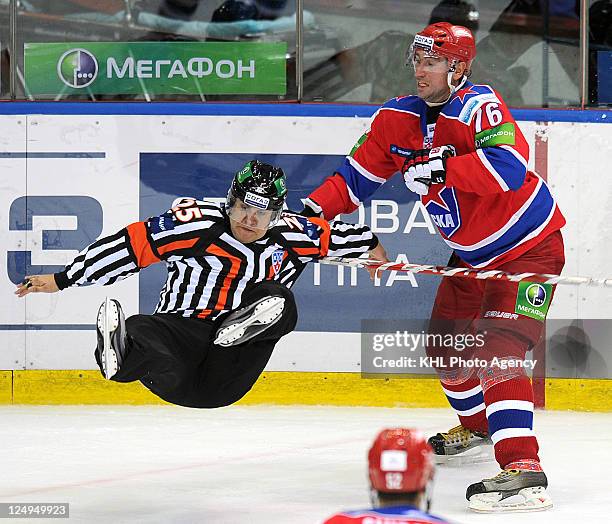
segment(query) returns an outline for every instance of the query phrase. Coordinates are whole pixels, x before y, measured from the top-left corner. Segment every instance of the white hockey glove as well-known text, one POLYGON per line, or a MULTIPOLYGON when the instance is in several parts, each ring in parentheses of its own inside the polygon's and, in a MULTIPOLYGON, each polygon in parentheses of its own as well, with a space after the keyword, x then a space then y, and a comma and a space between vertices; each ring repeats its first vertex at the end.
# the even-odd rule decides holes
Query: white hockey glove
POLYGON ((430 185, 422 181, 430 177, 430 170, 428 160, 428 150, 415 150, 406 160, 402 168, 402 172, 406 186, 411 191, 422 196, 427 195, 430 185), (419 179, 417 182, 417 176, 419 179))
POLYGON ((429 150, 424 149, 414 151, 411 156, 407 158, 402 169, 406 185, 408 189, 420 195, 427 195, 429 188, 433 184, 444 184, 446 181, 446 160, 451 157, 456 155, 456 151, 453 145, 445 145, 429 150))

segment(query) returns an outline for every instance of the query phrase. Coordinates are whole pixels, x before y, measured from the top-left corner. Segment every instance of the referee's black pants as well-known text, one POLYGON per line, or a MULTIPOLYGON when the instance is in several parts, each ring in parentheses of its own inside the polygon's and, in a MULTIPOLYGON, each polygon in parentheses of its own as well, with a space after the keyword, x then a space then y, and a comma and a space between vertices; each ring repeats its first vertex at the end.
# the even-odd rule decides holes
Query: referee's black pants
POLYGON ((244 295, 243 307, 267 296, 281 296, 285 298, 284 309, 280 319, 266 330, 243 344, 227 347, 212 344, 223 318, 213 321, 170 314, 135 315, 126 319, 129 352, 121 368, 112 380, 119 382, 130 382, 139 380, 150 390, 165 401, 182 406, 198 408, 215 408, 233 404, 245 395, 252 387, 266 366, 279 339, 293 330, 297 321, 297 309, 292 292, 284 286, 274 282, 262 282, 244 295))

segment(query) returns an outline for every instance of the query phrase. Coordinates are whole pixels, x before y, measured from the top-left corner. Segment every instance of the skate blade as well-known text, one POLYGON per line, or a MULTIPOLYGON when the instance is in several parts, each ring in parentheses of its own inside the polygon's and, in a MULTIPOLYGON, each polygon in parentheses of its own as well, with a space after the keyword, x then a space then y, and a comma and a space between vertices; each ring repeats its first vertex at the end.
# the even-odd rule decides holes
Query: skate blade
POLYGON ((270 325, 278 319, 284 310, 284 299, 281 297, 272 297, 263 301, 255 307, 253 314, 246 319, 227 326, 219 331, 215 340, 214 344, 226 347, 231 345, 236 341, 243 337, 248 327, 255 324, 266 325, 270 325))
POLYGON ((434 455, 434 460, 437 465, 449 467, 459 467, 464 465, 491 462, 495 460, 492 444, 483 444, 476 447, 455 455, 434 455))
POLYGON ((118 369, 118 361, 117 356, 111 344, 111 339, 112 335, 119 325, 119 312, 115 303, 110 298, 106 297, 105 301, 101 306, 98 313, 97 323, 97 327, 103 336, 103 349, 101 359, 105 378, 109 379, 117 373, 118 369))
POLYGON ((496 492, 484 493, 473 495, 470 499, 468 508, 473 511, 480 513, 502 513, 544 511, 552 508, 553 504, 552 500, 543 486, 537 487, 524 488, 515 495, 502 499, 502 492, 496 492))

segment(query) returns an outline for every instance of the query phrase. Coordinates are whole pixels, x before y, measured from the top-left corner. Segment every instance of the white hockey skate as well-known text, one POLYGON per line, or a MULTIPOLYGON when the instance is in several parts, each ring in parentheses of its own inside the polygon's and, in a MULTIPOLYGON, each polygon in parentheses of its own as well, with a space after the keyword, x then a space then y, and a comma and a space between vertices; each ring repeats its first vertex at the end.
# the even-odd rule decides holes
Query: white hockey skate
POLYGON ((460 425, 451 429, 445 433, 439 433, 429 438, 428 442, 432 447, 434 451, 434 459, 437 464, 445 464, 451 466, 458 466, 466 464, 486 462, 494 460, 492 442, 488 434, 472 431, 460 425))
POLYGON ((122 309, 118 301, 107 297, 98 310, 97 321, 97 353, 102 366, 102 370, 106 379, 112 378, 118 371, 123 363, 127 352, 125 320, 122 309))
POLYGON ((216 334, 214 344, 226 347, 241 344, 251 339, 264 331, 277 322, 281 317, 284 308, 285 298, 277 296, 272 296, 263 298, 250 305, 232 312, 223 322, 216 334))
POLYGON ((471 485, 467 488, 466 497, 469 501, 468 508, 476 512, 487 513, 542 511, 550 508, 554 505, 546 490, 548 484, 546 475, 542 472, 508 469, 502 471, 496 476, 471 485))

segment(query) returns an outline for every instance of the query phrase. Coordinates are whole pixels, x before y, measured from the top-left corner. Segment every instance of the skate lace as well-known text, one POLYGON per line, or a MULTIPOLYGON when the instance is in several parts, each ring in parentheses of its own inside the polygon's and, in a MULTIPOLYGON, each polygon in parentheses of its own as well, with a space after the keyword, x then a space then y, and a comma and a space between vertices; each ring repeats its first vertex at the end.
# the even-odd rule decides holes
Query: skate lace
POLYGON ((445 441, 450 444, 459 443, 466 447, 473 433, 474 432, 460 425, 451 429, 446 433, 441 434, 445 441))
POLYGON ((521 471, 514 469, 506 469, 504 470, 503 470, 494 477, 490 479, 486 479, 489 481, 504 481, 511 477, 515 476, 521 473, 519 472, 521 471))

